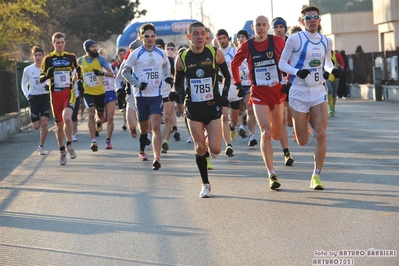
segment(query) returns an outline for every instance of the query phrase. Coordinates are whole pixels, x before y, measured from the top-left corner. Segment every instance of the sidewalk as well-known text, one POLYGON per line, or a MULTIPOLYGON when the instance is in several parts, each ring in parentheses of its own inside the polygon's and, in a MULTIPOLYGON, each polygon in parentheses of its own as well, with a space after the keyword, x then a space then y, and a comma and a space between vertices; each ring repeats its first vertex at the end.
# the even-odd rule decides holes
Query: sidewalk
MULTIPOLYGON (((235 156, 230 158, 223 153, 216 159, 211 159, 215 169, 208 172, 212 188, 212 199, 198 199, 201 183, 193 152, 193 144, 186 143, 187 135, 182 118, 177 118, 182 141, 169 140, 170 150, 161 156, 162 168, 158 171, 151 171, 152 161, 141 162, 137 159, 138 139, 132 139, 128 131, 122 131, 122 115, 116 111, 115 132, 112 140, 113 150, 104 150, 105 132, 100 132, 98 153, 91 152, 86 120, 79 124, 78 142, 73 144, 78 156, 76 160, 68 160, 67 166, 60 166, 54 132, 50 132, 45 146, 46 156, 37 155, 38 132, 27 130, 0 144, 0 262, 5 265, 285 265, 319 265, 327 260, 335 259, 345 265, 397 265, 399 245, 399 184, 398 180, 399 162, 399 103, 347 99, 337 100, 336 115, 328 120, 327 155, 321 176, 326 188, 323 192, 309 190, 309 182, 313 167, 313 154, 315 139, 311 138, 307 146, 299 147, 290 137, 290 150, 295 160, 293 167, 285 167, 280 142, 273 142, 276 171, 282 184, 280 191, 271 191, 268 186, 267 176, 258 146, 247 147, 247 139, 239 139, 233 143, 235 156), (393 251, 376 255, 370 251, 393 251)), ((152 160, 152 152, 147 145, 146 150, 148 157, 152 160)))

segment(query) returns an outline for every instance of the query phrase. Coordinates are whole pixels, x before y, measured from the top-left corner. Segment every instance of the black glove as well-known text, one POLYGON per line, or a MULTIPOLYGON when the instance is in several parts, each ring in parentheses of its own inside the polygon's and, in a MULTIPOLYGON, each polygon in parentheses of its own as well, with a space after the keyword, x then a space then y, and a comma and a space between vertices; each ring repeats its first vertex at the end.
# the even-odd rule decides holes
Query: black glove
POLYGON ((244 89, 242 87, 241 83, 237 83, 236 85, 237 89, 236 87, 237 95, 237 97, 245 97, 246 93, 244 89))
POLYGON ((217 77, 218 82, 222 82, 223 80, 223 76, 219 75, 217 77))
POLYGON ((330 73, 333 74, 336 79, 340 78, 341 73, 341 69, 339 68, 333 68, 332 72, 330 73))
POLYGON ((49 89, 49 85, 46 84, 45 86, 45 90, 48 91, 49 91, 50 87, 49 89))
POLYGON ((139 86, 139 90, 143 91, 144 90, 145 90, 148 84, 149 83, 143 82, 141 82, 139 86))
POLYGON ((165 80, 166 83, 170 84, 171 88, 173 86, 174 82, 173 78, 169 77, 168 76, 165 80))
POLYGON ((229 89, 228 88, 224 88, 222 92, 221 100, 221 104, 223 107, 227 107, 229 106, 228 93, 229 89))
POLYGON ((303 79, 305 79, 310 73, 311 72, 307 69, 302 69, 298 71, 296 75, 300 78, 303 79))
POLYGON ((54 66, 50 67, 49 67, 46 74, 46 78, 48 79, 53 77, 54 75, 54 66))
POLYGON ((292 84, 289 82, 287 82, 283 87, 283 88, 282 92, 286 94, 288 98, 290 87, 291 89, 292 84))
POLYGON ((171 100, 171 102, 175 101, 180 97, 178 92, 176 91, 171 91, 169 94, 168 98, 170 102, 171 100))
POLYGON ((93 71, 96 76, 104 76, 104 72, 100 71, 101 70, 94 69, 93 71))
POLYGON ((323 77, 326 81, 329 77, 329 74, 331 73, 325 72, 323 73, 323 77))
POLYGON ((122 99, 126 97, 126 93, 124 89, 123 88, 119 88, 118 90, 117 88, 117 93, 116 91, 118 99, 122 99))
POLYGON ((78 90, 81 95, 83 95, 84 91, 84 88, 82 80, 79 79, 77 82, 78 90))

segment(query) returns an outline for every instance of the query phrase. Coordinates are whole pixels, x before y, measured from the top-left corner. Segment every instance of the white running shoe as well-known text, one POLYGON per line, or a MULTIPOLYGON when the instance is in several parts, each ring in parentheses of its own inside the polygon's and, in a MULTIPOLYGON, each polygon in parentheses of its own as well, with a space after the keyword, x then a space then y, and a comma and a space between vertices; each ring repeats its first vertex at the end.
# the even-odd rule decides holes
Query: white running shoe
POLYGON ((37 150, 38 150, 39 155, 46 155, 46 154, 43 147, 39 146, 38 146, 37 150))
POLYGON ((67 161, 67 160, 66 156, 67 152, 68 151, 64 150, 60 152, 60 158, 59 163, 60 161, 60 165, 66 165, 67 161))
POLYGON ((72 142, 77 142, 78 140, 78 139, 74 133, 72 136, 72 142))
POLYGON ((71 145, 68 145, 67 148, 67 150, 69 154, 70 159, 75 159, 77 156, 74 150, 71 145))
POLYGON ((193 143, 193 140, 191 136, 189 136, 187 140, 187 143, 193 143))
POLYGON ((203 184, 202 187, 200 194, 199 192, 199 197, 202 198, 210 198, 211 196, 211 187, 209 183, 207 184, 203 184))

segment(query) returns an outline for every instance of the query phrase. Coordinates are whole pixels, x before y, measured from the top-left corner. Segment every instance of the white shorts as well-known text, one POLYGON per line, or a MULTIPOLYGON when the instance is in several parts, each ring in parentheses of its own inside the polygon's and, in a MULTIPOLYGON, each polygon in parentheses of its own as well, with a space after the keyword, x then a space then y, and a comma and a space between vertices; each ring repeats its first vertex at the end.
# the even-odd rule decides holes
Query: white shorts
POLYGON ((135 97, 132 95, 128 95, 130 94, 126 95, 126 99, 127 109, 131 108, 135 110, 136 112, 137 110, 137 108, 135 102, 135 97))
POLYGON ((289 92, 289 104, 291 108, 298 112, 305 113, 309 113, 311 108, 322 103, 327 101, 327 93, 324 85, 310 87, 303 85, 292 85, 289 92))

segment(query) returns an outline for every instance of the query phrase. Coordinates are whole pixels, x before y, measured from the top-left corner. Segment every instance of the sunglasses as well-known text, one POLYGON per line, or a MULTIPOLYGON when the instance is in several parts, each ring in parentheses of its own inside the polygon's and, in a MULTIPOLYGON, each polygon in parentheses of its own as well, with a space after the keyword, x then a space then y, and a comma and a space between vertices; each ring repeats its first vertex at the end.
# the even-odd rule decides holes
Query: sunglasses
POLYGON ((321 17, 318 15, 308 15, 302 18, 306 20, 311 20, 313 18, 317 20, 321 17))
POLYGON ((155 34, 149 35, 147 34, 142 36, 145 38, 154 38, 156 35, 155 34))
POLYGON ((167 50, 168 50, 172 51, 176 49, 172 48, 167 48, 167 50))

